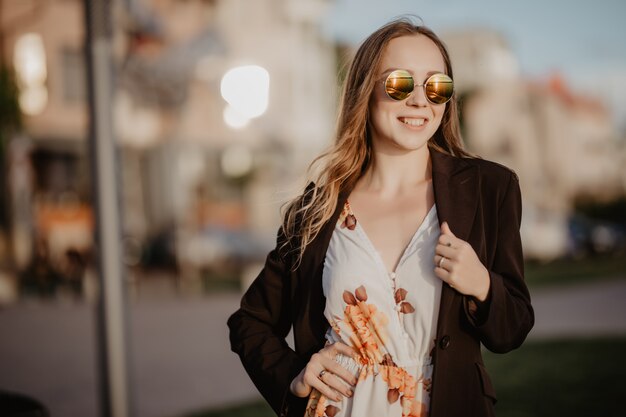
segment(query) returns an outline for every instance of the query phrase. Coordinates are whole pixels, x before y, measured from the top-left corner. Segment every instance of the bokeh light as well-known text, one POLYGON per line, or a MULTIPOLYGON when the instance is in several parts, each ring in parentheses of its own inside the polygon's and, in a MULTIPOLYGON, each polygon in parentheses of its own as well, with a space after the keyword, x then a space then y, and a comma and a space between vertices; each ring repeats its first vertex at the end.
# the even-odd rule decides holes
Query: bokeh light
POLYGON ((247 174, 251 171, 253 163, 252 155, 249 149, 245 146, 237 144, 229 146, 223 153, 221 159, 221 166, 224 174, 232 178, 238 178, 247 174))
POLYGON ((224 109, 223 114, 223 118, 225 123, 230 127, 236 129, 241 129, 247 126, 250 122, 250 118, 246 117, 245 115, 241 113, 230 105, 227 105, 224 109))
POLYGON ((270 79, 268 71, 262 67, 255 65, 249 65, 232 68, 224 75, 221 81, 221 94, 224 99, 234 109, 239 113, 249 118, 259 117, 267 110, 269 98, 269 89, 270 79))
POLYGON ((45 49, 41 35, 34 33, 27 33, 19 37, 15 44, 14 55, 14 66, 17 74, 18 82, 20 87, 19 102, 21 110, 28 115, 37 115, 43 111, 48 101, 48 93, 45 84, 47 74, 45 49))

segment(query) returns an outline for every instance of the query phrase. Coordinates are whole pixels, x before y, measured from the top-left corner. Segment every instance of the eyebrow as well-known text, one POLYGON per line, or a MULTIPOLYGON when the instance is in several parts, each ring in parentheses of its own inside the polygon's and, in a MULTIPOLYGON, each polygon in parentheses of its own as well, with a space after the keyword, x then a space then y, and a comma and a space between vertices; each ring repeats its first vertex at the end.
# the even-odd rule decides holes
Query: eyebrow
MULTIPOLYGON (((390 73, 396 70, 398 70, 400 69, 408 71, 411 75, 414 75, 414 72, 411 70, 406 69, 402 68, 388 68, 379 75, 383 76, 387 75, 390 73)), ((433 75, 433 74, 442 73, 442 71, 441 71, 432 70, 427 72, 427 77, 433 75)), ((445 74, 445 70, 443 73, 445 74)))

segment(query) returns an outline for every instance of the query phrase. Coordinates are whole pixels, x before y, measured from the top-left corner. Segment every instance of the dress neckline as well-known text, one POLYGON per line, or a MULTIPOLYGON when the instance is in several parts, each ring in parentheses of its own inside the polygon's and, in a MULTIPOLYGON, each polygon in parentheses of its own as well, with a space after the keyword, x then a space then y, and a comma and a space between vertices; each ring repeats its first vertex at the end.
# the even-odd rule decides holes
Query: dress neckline
POLYGON ((436 212, 436 204, 434 203, 415 231, 410 240, 403 250, 401 255, 393 270, 388 270, 384 262, 380 253, 376 248, 361 223, 352 211, 352 210, 347 199, 346 202, 349 208, 349 214, 353 215, 357 220, 356 222, 355 229, 360 235, 373 254, 376 261, 387 275, 395 275, 399 267, 404 261, 410 249, 414 244, 418 237, 422 235, 424 229, 431 222, 431 218, 436 212))

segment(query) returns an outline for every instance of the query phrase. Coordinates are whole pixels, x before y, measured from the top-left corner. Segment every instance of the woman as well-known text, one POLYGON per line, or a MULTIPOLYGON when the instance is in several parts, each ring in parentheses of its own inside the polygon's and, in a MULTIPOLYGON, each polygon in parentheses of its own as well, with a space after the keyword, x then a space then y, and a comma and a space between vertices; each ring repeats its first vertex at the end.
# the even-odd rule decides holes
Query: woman
POLYGON ((403 18, 378 29, 359 47, 344 85, 336 144, 316 161, 321 168, 302 194, 288 205, 275 249, 269 254, 264 268, 243 297, 240 309, 229 318, 231 348, 239 355, 249 376, 279 416, 494 416, 495 393, 483 363, 479 344, 499 354, 519 347, 534 324, 534 315, 524 278, 520 237, 521 197, 517 174, 501 165, 475 157, 462 149, 452 83, 452 68, 445 46, 431 30, 403 18), (284 340, 293 325, 295 352, 284 340))

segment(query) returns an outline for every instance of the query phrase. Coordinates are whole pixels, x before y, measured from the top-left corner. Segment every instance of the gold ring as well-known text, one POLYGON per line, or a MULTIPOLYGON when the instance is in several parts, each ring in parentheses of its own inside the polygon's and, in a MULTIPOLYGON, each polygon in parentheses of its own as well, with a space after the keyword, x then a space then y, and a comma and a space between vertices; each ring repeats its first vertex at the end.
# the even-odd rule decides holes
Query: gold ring
POLYGON ((321 379, 322 379, 323 375, 327 372, 326 371, 324 368, 323 371, 322 369, 318 375, 318 378, 321 379))
POLYGON ((444 256, 441 256, 440 261, 438 263, 438 267, 441 268, 442 268, 442 265, 445 258, 444 256))

